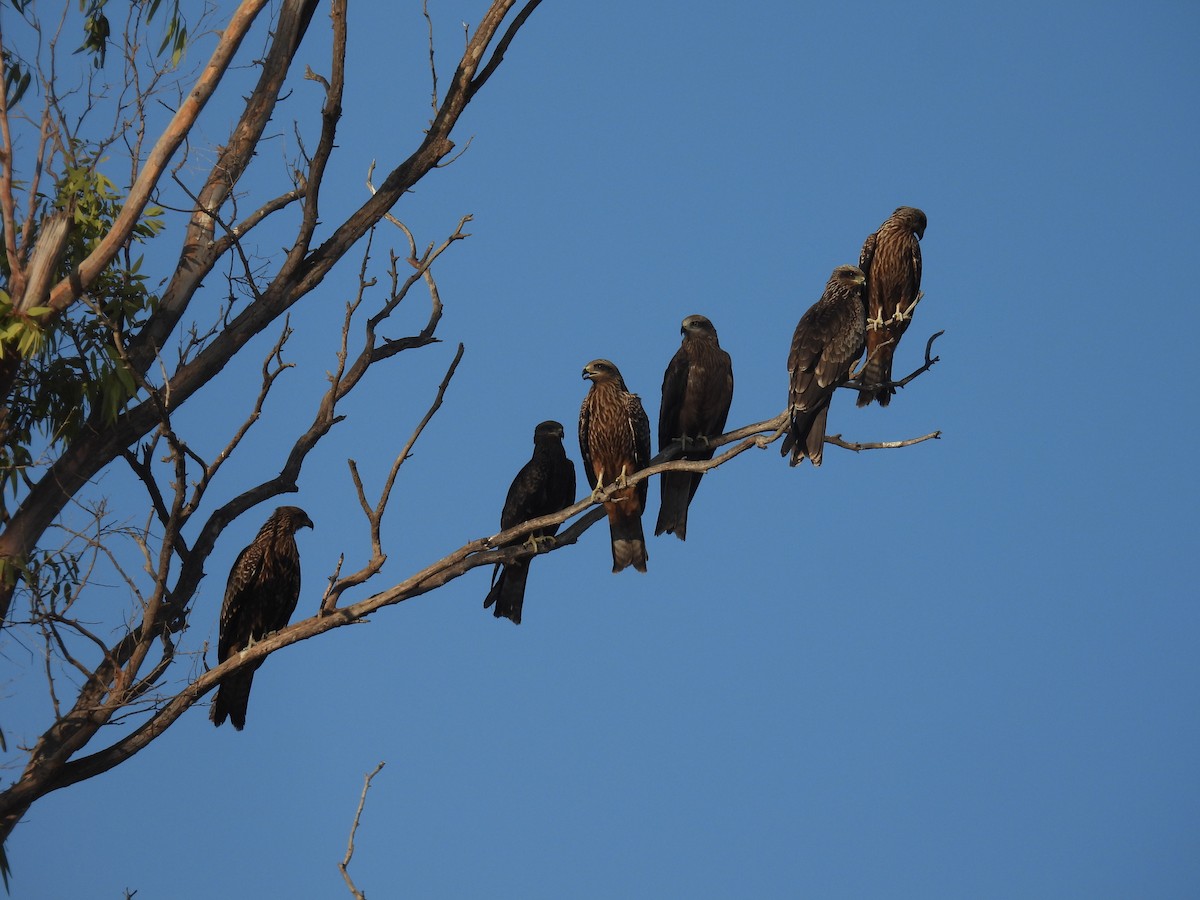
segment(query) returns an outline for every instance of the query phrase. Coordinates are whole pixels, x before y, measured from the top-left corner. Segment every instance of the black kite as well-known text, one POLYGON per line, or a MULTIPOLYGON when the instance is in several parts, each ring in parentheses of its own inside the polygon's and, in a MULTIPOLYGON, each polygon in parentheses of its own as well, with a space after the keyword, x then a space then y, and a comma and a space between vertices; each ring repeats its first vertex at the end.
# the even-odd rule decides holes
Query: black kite
POLYGON ((650 457, 650 427, 648 418, 638 396, 628 391, 619 370, 610 360, 596 359, 583 368, 583 378, 593 383, 580 408, 579 437, 585 473, 594 495, 602 488, 615 484, 621 487, 604 504, 609 519, 614 573, 631 565, 640 572, 646 572, 647 555, 641 521, 646 502, 647 484, 644 480, 631 487, 623 487, 626 478, 648 465, 650 457))
POLYGON ((786 455, 791 451, 790 465, 796 466, 807 456, 815 467, 821 465, 828 408, 837 385, 847 379, 850 368, 863 352, 865 327, 865 277, 859 268, 847 265, 835 268, 820 299, 803 314, 794 332, 788 362, 790 380, 788 408, 790 421, 780 453, 786 455))
MULTIPOLYGON (((716 331, 710 320, 701 315, 690 315, 682 321, 682 343, 669 364, 664 375, 658 430, 659 450, 676 441, 683 440, 683 460, 710 460, 715 453, 705 440, 723 433, 733 394, 733 377, 730 355, 720 348, 716 331)), ((689 505, 702 478, 702 473, 666 472, 660 476, 661 501, 655 534, 672 533, 685 541, 689 505)))
MULTIPOLYGON (((281 506, 272 513, 251 543, 239 553, 230 571, 221 612, 217 656, 218 662, 224 662, 268 635, 285 627, 297 605, 301 584, 301 570, 298 550, 294 537, 298 529, 314 525, 304 510, 293 506, 281 506)), ((243 730, 254 672, 263 663, 259 662, 225 678, 219 685, 211 705, 210 718, 217 727, 228 717, 236 730, 243 730)))
POLYGON ((891 383, 893 354, 911 319, 920 291, 922 268, 921 241, 928 223, 923 210, 905 206, 898 208, 863 244, 859 265, 867 279, 868 313, 866 340, 867 359, 859 379, 865 388, 858 393, 857 406, 867 406, 874 400, 886 408, 895 390, 891 383))
MULTIPOLYGON (((575 498, 576 478, 574 465, 567 456, 563 444, 564 426, 556 421, 544 421, 535 427, 533 456, 517 474, 510 486, 501 515, 501 528, 505 530, 532 519, 557 512, 573 504, 575 498)), ((531 557, 496 566, 493 575, 493 584, 484 602, 484 609, 494 605, 494 616, 507 618, 520 625, 526 584, 531 557)), ((553 524, 530 534, 527 539, 536 543, 539 539, 553 536, 559 529, 559 524, 553 524)))

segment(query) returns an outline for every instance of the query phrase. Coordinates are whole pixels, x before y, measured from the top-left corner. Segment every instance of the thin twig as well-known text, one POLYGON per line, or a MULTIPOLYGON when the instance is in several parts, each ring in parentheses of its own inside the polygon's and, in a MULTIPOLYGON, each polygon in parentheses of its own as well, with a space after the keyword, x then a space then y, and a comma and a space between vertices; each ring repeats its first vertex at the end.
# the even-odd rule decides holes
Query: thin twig
POLYGON ((428 0, 423 0, 422 11, 427 23, 429 40, 429 63, 431 78, 432 106, 433 117, 436 118, 439 106, 438 97, 437 72, 435 62, 435 52, 433 24, 428 8, 428 0))
POLYGON ((339 868, 350 892, 358 900, 365 900, 365 894, 356 887, 348 871, 355 847, 355 837, 365 805, 367 794, 373 779, 385 766, 385 762, 381 761, 372 772, 366 775, 357 808, 350 831, 347 848, 344 858, 339 864, 339 868))
POLYGON ((415 444, 425 428, 442 405, 445 393, 464 353, 464 345, 460 343, 456 353, 439 387, 434 400, 402 449, 394 460, 377 503, 372 508, 367 500, 363 484, 354 460, 347 461, 360 505, 369 522, 372 557, 363 568, 333 583, 327 590, 321 605, 322 613, 327 614, 336 608, 337 600, 346 589, 365 582, 379 571, 388 557, 382 550, 381 523, 400 467, 408 459, 415 444))

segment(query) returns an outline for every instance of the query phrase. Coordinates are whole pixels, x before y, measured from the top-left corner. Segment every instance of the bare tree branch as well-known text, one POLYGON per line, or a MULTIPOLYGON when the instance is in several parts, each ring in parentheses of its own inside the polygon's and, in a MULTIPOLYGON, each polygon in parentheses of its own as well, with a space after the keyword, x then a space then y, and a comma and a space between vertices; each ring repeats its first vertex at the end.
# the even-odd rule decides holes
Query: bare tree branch
POLYGON ((364 778, 364 782, 357 809, 351 827, 345 856, 339 864, 339 868, 350 892, 358 900, 365 900, 365 894, 356 887, 348 871, 355 847, 355 837, 365 805, 366 798, 373 779, 385 766, 385 762, 381 761, 372 772, 368 773, 364 778))
POLYGON ((897 449, 915 445, 930 440, 940 439, 942 433, 940 430, 917 437, 903 440, 876 442, 848 442, 843 439, 841 434, 824 436, 826 443, 856 452, 878 449, 897 449))
MULTIPOLYGON (((348 605, 334 608, 324 601, 318 614, 279 630, 204 673, 160 707, 137 730, 104 749, 57 766, 52 774, 27 770, 19 781, 0 795, 0 817, 13 808, 25 808, 38 797, 102 773, 123 762, 152 742, 223 678, 257 662, 283 648, 331 630, 358 622, 377 611, 432 591, 479 566, 489 566, 538 553, 555 552, 576 542, 591 526, 605 517, 602 504, 617 488, 612 484, 557 513, 526 522, 492 536, 472 540, 388 589, 348 605), (550 524, 564 522, 578 515, 579 519, 555 537, 553 542, 540 542, 536 551, 515 542, 529 533, 550 524)), ((786 411, 771 419, 736 429, 711 440, 713 446, 735 445, 708 461, 669 460, 679 449, 675 444, 654 458, 646 468, 627 477, 626 485, 634 485, 663 471, 706 471, 721 466, 752 447, 763 449, 779 438, 786 421, 786 411)))

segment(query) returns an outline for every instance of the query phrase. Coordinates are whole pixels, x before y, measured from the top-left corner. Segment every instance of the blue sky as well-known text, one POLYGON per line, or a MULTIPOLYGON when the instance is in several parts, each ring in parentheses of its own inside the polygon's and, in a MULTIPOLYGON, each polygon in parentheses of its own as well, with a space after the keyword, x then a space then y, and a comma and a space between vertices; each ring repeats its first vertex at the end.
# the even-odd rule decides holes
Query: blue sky
MULTIPOLYGON (((829 431, 869 442, 943 431, 942 441, 859 456, 830 447, 822 469, 789 469, 775 448, 746 454, 705 479, 691 511, 688 542, 651 538, 649 572, 612 575, 604 529, 534 564, 520 628, 482 611, 486 572, 273 656, 257 675, 245 732, 212 728, 201 705, 128 765, 40 802, 10 840, 17 897, 79 897, 348 896, 337 871, 365 772, 386 760, 366 803, 351 874, 370 897, 1188 897, 1200 890, 1200 605, 1196 585, 1196 410, 1187 336, 1197 229, 1198 10, 1189 3, 1015 3, 991 10, 941 3, 753 4, 704 11, 691 4, 545 2, 537 11, 461 124, 462 159, 428 178, 394 210, 425 242, 442 239, 467 212, 472 235, 435 269, 446 310, 439 344, 378 367, 304 471, 298 497, 317 527, 300 535, 308 615, 341 551, 361 562, 365 529, 345 466, 351 456, 376 491, 462 340, 467 352, 441 411, 402 470, 383 531, 390 559, 373 589, 383 589, 470 539, 495 532, 505 493, 543 418, 565 422, 571 458, 586 361, 611 357, 655 420, 661 379, 686 314, 708 315, 735 363, 734 427, 783 411, 789 335, 836 265, 856 261, 863 238, 901 203, 926 210, 924 300, 897 357, 900 373, 919 365, 924 337, 943 328, 939 364, 883 408, 856 409, 849 391, 835 398, 829 431)), ((424 23, 417 4, 362 4, 350 18, 351 68, 338 157, 322 210, 328 224, 361 202, 370 159, 384 171, 414 148, 429 112, 424 23)), ((354 288, 354 255, 293 313, 295 370, 213 503, 278 470, 269 450, 307 426, 336 347, 331 332, 354 288)), ((188 410, 197 443, 219 445, 273 335, 188 410)), ((192 615, 194 647, 213 639, 225 574, 267 509, 225 532, 192 615)), ((482 3, 433 3, 444 78, 482 3)), ((277 132, 320 102, 311 83, 298 82, 277 132)), ((421 327, 427 310, 416 300, 390 334, 421 327)), ((214 141, 238 110, 231 104, 205 120, 214 141)), ((328 71, 317 24, 308 64, 328 71)), ((268 178, 283 148, 277 140, 260 155, 268 178)), ((382 276, 385 244, 402 238, 380 231, 374 259, 382 276)), ((97 490, 121 490, 126 478, 115 472, 97 490)))

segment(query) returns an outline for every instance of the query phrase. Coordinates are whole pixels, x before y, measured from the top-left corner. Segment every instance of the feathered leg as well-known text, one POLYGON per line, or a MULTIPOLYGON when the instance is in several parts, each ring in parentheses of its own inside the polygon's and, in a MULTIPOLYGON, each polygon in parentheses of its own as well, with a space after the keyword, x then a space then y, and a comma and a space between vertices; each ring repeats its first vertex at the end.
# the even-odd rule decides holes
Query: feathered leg
POLYGON ((859 377, 860 384, 871 386, 858 392, 857 407, 868 406, 873 400, 877 400, 881 406, 886 407, 895 391, 890 385, 892 373, 892 364, 895 342, 891 337, 872 348, 868 337, 868 359, 859 377))

